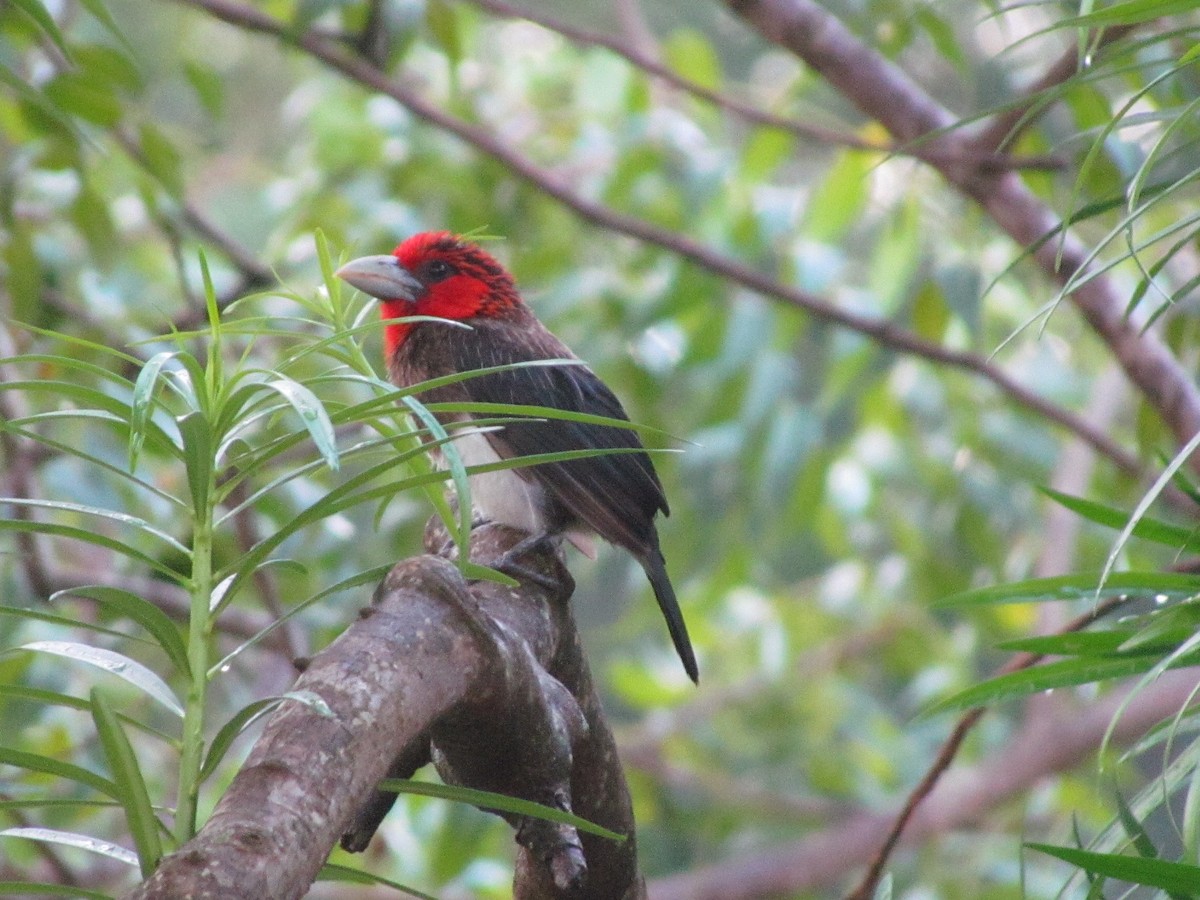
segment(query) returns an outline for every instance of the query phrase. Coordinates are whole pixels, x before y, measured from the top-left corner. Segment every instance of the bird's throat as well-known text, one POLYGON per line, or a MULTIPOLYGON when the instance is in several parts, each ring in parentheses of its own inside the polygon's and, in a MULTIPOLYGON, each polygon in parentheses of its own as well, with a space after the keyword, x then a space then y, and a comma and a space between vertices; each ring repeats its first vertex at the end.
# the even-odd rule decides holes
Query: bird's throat
MULTIPOLYGON (((403 343, 413 328, 413 323, 389 322, 385 326, 384 334, 385 358, 390 360, 399 346, 403 343)), ((386 321, 414 314, 413 304, 403 301, 383 301, 380 308, 381 318, 386 321)))

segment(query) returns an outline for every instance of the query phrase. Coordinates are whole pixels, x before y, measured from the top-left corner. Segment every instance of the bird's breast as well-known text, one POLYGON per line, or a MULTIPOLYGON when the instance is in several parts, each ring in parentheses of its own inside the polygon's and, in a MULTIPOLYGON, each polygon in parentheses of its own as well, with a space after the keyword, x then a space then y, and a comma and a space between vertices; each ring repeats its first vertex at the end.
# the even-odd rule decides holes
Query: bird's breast
MULTIPOLYGON (((544 490, 536 480, 522 477, 516 469, 503 469, 470 475, 470 483, 472 504, 482 516, 491 521, 507 525, 535 535, 551 529, 547 519, 548 499, 544 490)), ((457 437, 453 443, 464 465, 469 467, 500 461, 501 457, 484 434, 477 432, 466 432, 457 437)))

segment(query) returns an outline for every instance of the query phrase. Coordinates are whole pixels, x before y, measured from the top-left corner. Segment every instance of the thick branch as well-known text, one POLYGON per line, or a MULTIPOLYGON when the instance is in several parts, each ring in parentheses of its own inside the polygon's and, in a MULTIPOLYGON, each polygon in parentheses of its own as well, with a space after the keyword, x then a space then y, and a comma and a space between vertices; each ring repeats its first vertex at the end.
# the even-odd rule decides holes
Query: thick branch
MULTIPOLYGON (((553 593, 531 582, 514 589, 483 581, 468 587, 451 563, 430 555, 398 563, 378 589, 372 604, 333 644, 314 657, 293 688, 319 697, 327 709, 289 700, 274 715, 204 828, 187 846, 165 858, 153 876, 129 896, 136 898, 219 897, 225 900, 302 897, 328 855, 397 758, 411 771, 433 753, 445 780, 562 807, 630 838, 623 843, 587 837, 533 820, 518 820, 517 898, 565 898, 586 869, 586 882, 571 898, 643 897, 637 866, 631 806, 610 735, 587 672, 569 610, 570 577, 552 554, 542 553, 521 560, 563 590, 553 593)), ((476 531, 472 544, 475 561, 492 563, 522 536, 509 530, 489 525, 476 531)), ((363 844, 373 826, 356 834, 363 844)))

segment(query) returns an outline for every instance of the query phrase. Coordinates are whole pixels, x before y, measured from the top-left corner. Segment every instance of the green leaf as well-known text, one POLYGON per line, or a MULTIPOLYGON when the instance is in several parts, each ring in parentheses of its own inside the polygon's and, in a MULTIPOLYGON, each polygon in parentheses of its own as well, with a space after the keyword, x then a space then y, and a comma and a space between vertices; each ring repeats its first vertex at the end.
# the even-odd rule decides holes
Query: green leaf
POLYGON ((99 86, 83 73, 65 72, 56 76, 44 86, 43 91, 47 98, 64 111, 81 119, 106 128, 112 128, 119 124, 123 114, 123 107, 111 89, 99 86))
POLYGON ((118 788, 115 783, 104 777, 78 766, 45 756, 13 749, 0 744, 0 764, 13 766, 35 772, 40 772, 79 783, 95 790, 115 800, 120 801, 118 788))
POLYGON ((15 837, 50 842, 98 853, 128 865, 136 867, 139 863, 136 854, 119 845, 86 835, 44 828, 20 827, 0 830, 0 837, 15 837))
POLYGON ((1082 632, 1034 636, 1004 641, 997 644, 998 649, 1013 652, 1026 652, 1045 655, 1076 656, 1105 656, 1110 657, 1117 653, 1136 632, 1129 630, 1114 631, 1082 632))
MULTIPOLYGON (((90 701, 74 696, 18 684, 9 684, 0 682, 0 696, 15 700, 23 700, 46 705, 60 706, 71 709, 83 711, 91 711, 90 701)), ((169 746, 178 748, 178 740, 132 717, 118 712, 118 717, 124 722, 164 742, 169 746)))
POLYGON ((151 602, 129 591, 119 588, 100 585, 85 585, 56 592, 49 599, 51 603, 65 596, 89 598, 137 623, 153 636, 180 674, 186 676, 190 675, 190 665, 186 648, 176 623, 151 602))
POLYGON ((434 896, 389 879, 353 868, 332 863, 325 863, 318 873, 317 880, 359 884, 376 884, 386 886, 422 900, 438 900, 434 896))
POLYGON ((338 471, 339 461, 334 427, 324 406, 312 391, 300 383, 284 376, 268 382, 263 386, 276 392, 290 403, 300 417, 305 427, 331 470, 338 471))
MULTIPOLYGON (((77 628, 85 625, 77 619, 72 617, 43 612, 36 609, 0 605, 0 616, 8 616, 49 623, 67 628, 77 628)), ((85 626, 90 631, 128 640, 128 635, 119 630, 89 623, 85 626)), ((144 642, 150 644, 149 640, 144 642)))
POLYGON ((720 61, 712 44, 703 33, 693 28, 685 28, 674 30, 664 43, 663 50, 666 61, 673 70, 685 79, 710 90, 719 90, 723 81, 720 61))
POLYGON ((497 810, 572 826, 581 831, 618 842, 625 842, 626 836, 602 827, 578 816, 536 802, 466 787, 388 778, 381 781, 377 786, 377 790, 420 795, 460 802, 488 810, 497 810))
MULTIPOLYGON (((1079 573, 1009 583, 967 591, 949 596, 936 602, 936 607, 953 607, 980 604, 1022 603, 1058 601, 1094 600, 1100 585, 1100 578, 1098 573, 1079 573)), ((1104 584, 1105 593, 1126 594, 1131 598, 1164 599, 1169 600, 1185 598, 1200 594, 1200 576, 1175 573, 1128 571, 1111 574, 1104 584)))
POLYGON ((184 180, 181 168, 181 157, 172 143, 158 127, 147 121, 142 123, 139 130, 140 140, 141 160, 147 169, 172 197, 181 198, 184 191, 184 180))
POLYGON ((142 518, 113 510, 65 501, 44 500, 7 497, 0 497, 0 503, 16 506, 70 512, 106 519, 115 523, 132 527, 167 544, 174 550, 190 556, 190 550, 170 535, 155 527, 142 518))
POLYGON ((135 845, 143 877, 147 877, 153 872, 162 856, 162 848, 159 832, 161 825, 154 812, 137 757, 118 718, 98 687, 91 690, 92 714, 102 746, 126 813, 126 821, 135 845))
POLYGON ((184 444, 186 472, 194 510, 198 513, 207 509, 214 462, 212 450, 212 435, 209 423, 201 411, 193 411, 179 418, 177 422, 184 444))
POLYGON ((78 540, 105 548, 147 566, 166 578, 178 584, 181 580, 181 575, 168 566, 121 541, 115 540, 91 530, 53 523, 6 519, 0 519, 0 531, 29 532, 78 540))
POLYGON ((222 113, 224 107, 225 91, 224 83, 220 76, 210 68, 193 60, 185 60, 184 65, 184 72, 192 88, 206 112, 213 118, 219 117, 222 113))
POLYGON ((1195 0, 1126 0, 1099 10, 1075 17, 1068 17, 1057 22, 1056 27, 1068 28, 1103 27, 1125 24, 1136 24, 1156 19, 1195 11, 1197 7, 1195 0))
POLYGON ((1141 517, 1131 523, 1129 513, 1118 508, 1062 493, 1047 487, 1039 487, 1040 491, 1066 508, 1093 522, 1115 529, 1122 529, 1132 523, 1131 535, 1179 549, 1200 549, 1200 539, 1194 529, 1187 529, 1147 517, 1141 517))
POLYGON ((388 563, 356 573, 322 590, 290 608, 284 615, 277 618, 268 626, 231 651, 210 669, 210 677, 232 662, 241 653, 260 642, 275 630, 300 612, 312 605, 336 593, 380 581, 393 566, 388 563))
POLYGON ((214 772, 238 736, 255 721, 279 705, 283 698, 278 696, 255 700, 241 709, 225 723, 213 738, 200 771, 200 780, 205 780, 214 772))
POLYGON ((15 5, 31 18, 44 33, 55 45, 68 61, 72 61, 72 56, 65 39, 54 18, 39 0, 14 0, 15 5))
POLYGON ((132 395, 129 442, 129 464, 131 470, 135 469, 146 435, 146 431, 150 418, 154 393, 164 368, 170 361, 180 355, 182 351, 162 351, 150 358, 142 368, 135 383, 132 395))
POLYGON ((121 30, 101 0, 80 0, 81 5, 108 30, 110 34, 117 38, 131 55, 135 55, 134 49, 125 35, 121 30))
POLYGON ((859 218, 867 202, 869 178, 875 155, 858 150, 847 150, 842 152, 806 205, 805 234, 813 240, 831 244, 839 241, 859 218))
POLYGON ((34 641, 3 652, 19 650, 52 654, 94 666, 122 678, 159 702, 182 719, 184 711, 170 687, 151 670, 131 658, 107 649, 66 641, 34 641))
MULTIPOLYGON (((996 677, 966 689, 946 699, 936 702, 923 711, 922 715, 931 715, 953 710, 961 710, 995 703, 1052 689, 1117 679, 1145 672, 1153 666, 1157 658, 1155 654, 1099 658, 1087 657, 1052 662, 996 677)), ((1185 665, 1192 661, 1192 656, 1177 662, 1174 667, 1185 665)))
POLYGON ((1200 881, 1200 867, 1156 859, 1099 853, 1079 849, 1027 842, 1026 847, 1060 859, 1093 874, 1115 878, 1135 884, 1156 888, 1194 898, 1200 881))
POLYGON ((36 895, 57 896, 73 898, 85 898, 85 900, 111 900, 111 894, 69 885, 56 885, 52 884, 5 881, 0 881, 0 896, 15 896, 36 895))
POLYGON ((444 0, 429 0, 426 5, 426 22, 437 43, 449 59, 453 68, 462 60, 462 42, 456 10, 444 0))
POLYGON ((780 165, 792 156, 795 151, 796 139, 794 135, 776 128, 756 128, 747 140, 741 156, 741 166, 743 178, 752 183, 766 181, 780 165))

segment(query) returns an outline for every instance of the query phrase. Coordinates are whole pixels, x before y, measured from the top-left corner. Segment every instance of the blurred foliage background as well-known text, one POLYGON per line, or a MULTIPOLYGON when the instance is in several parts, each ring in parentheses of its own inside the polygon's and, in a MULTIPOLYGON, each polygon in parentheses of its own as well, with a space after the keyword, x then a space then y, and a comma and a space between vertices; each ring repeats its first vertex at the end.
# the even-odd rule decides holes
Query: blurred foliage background
MULTIPOLYGON (((1154 406, 1127 386, 1108 346, 1063 302, 1058 285, 980 209, 910 151, 888 152, 885 134, 820 76, 719 3, 541 3, 534 12, 565 24, 548 28, 484 2, 272 0, 245 8, 282 25, 283 39, 220 21, 222 2, 19 0, 0 7, 0 287, 5 382, 81 383, 120 399, 120 386, 63 358, 136 379, 141 360, 202 339, 162 337, 205 326, 204 251, 218 305, 250 294, 228 318, 272 316, 280 329, 320 337, 297 298, 321 297, 316 229, 340 257, 382 252, 421 229, 485 230, 539 316, 612 385, 636 421, 664 428, 680 453, 657 458, 673 513, 659 530, 702 664, 699 691, 685 681, 636 565, 617 551, 571 561, 577 614, 630 770, 645 873, 669 897, 670 876, 808 848, 827 828, 893 812, 933 759, 954 718, 921 710, 983 680, 1009 657, 999 643, 1058 628, 1094 601, 1085 589, 1064 603, 938 607, 937 601, 969 589, 1079 571, 1099 581, 1117 532, 1066 513, 1038 490, 1045 484, 1129 512, 1178 445, 1154 406), (1034 393, 1091 421, 1128 455, 1120 465, 981 377, 796 308, 555 197, 560 189, 598 209, 657 227, 868 320, 888 320, 933 345, 980 354, 1034 393), (305 34, 355 38, 372 21, 370 47, 344 42, 461 130, 460 135, 291 44, 305 34), (648 60, 713 93, 801 125, 799 132, 758 122, 652 74, 629 58, 648 60)), ((1009 148, 1025 188, 1073 225, 1141 324, 1153 329, 1188 372, 1196 368, 1195 281, 1195 13, 1127 2, 1140 27, 1099 49, 1072 4, 866 0, 825 4, 878 58, 892 61, 971 130, 1007 108, 1036 111, 1009 148), (1077 56, 1079 70, 1035 96, 1027 90, 1055 60, 1077 56)), ((889 863, 896 897, 1055 897, 1075 870, 1020 843, 1085 843, 1114 820, 1115 802, 1163 779, 1163 748, 1126 756, 1122 744, 1006 774, 1007 753, 1037 714, 1051 749, 1056 729, 1118 690, 1107 682, 998 705, 963 748, 963 778, 980 790, 1004 782, 968 816, 933 824, 889 863)), ((417 492, 336 512, 289 537, 278 552, 305 565, 265 571, 221 614, 214 660, 297 603, 361 572, 417 553, 431 505, 417 492)), ((443 897, 507 895, 512 835, 498 820, 445 801, 402 798, 362 866, 443 897)), ((30 696, 29 687, 83 698, 101 682, 119 711, 170 730, 141 692, 72 659, 9 651, 0 656, 0 740, 6 748, 104 771, 106 758, 88 714, 30 696)), ((10 526, 0 533, 0 612, 45 610, 49 592, 106 578, 185 616, 175 583, 103 548, 10 526)), ((209 735, 246 703, 288 690, 291 657, 326 645, 368 599, 369 584, 312 603, 214 677, 205 718, 209 735)), ((8 428, 4 440, 6 496, 73 502, 140 516, 188 545, 186 523, 112 474, 8 428)), ((33 801, 81 799, 86 790, 60 773, 32 771, 10 753, 0 766, 0 823, 90 835, 129 846, 119 809, 33 801)), ((0 615, 3 649, 63 638, 110 648, 165 673, 160 650, 138 644, 125 618, 86 600, 57 600, 52 611, 81 624, 0 615)), ((24 878, 119 893, 137 870, 75 847, 1 836, 0 880, 24 878)), ((216 559, 232 560, 348 477, 350 468, 310 467, 212 536, 216 559)), ((79 417, 24 426, 125 469, 127 430, 79 417)), ((161 743, 131 732, 154 803, 170 807, 177 777, 161 743)), ((1134 540, 1119 545, 1117 568, 1151 572, 1179 567, 1188 547, 1134 540)), ((1193 823, 1160 811, 1143 822, 1165 856, 1195 863, 1193 823)), ((7 422, 79 404, 54 386, 1 391, 7 422)), ((249 366, 276 367, 289 339, 232 332, 226 350, 249 366)), ((180 459, 147 447, 137 474, 168 493, 186 489, 180 459)), ((140 548, 118 525, 65 509, 16 512, 4 513, 97 529, 140 548)), ((201 821, 251 742, 243 737, 200 798, 201 821)), ((791 892, 821 897, 850 884, 860 857, 844 867, 791 892)), ((1193 509, 1180 493, 1161 515, 1189 527, 1193 509)), ((325 383, 321 401, 346 407, 356 395, 325 383)), ((144 549, 169 571, 184 565, 152 541, 144 549)), ((319 378, 333 362, 317 357, 297 378, 319 378)), ((357 891, 324 886, 312 896, 368 896, 357 891)), ((281 412, 270 428, 303 432, 281 412)), ((377 360, 379 334, 359 336, 377 360)))

